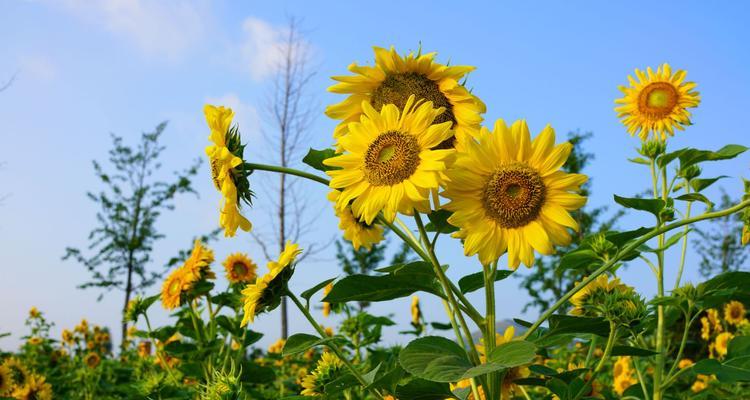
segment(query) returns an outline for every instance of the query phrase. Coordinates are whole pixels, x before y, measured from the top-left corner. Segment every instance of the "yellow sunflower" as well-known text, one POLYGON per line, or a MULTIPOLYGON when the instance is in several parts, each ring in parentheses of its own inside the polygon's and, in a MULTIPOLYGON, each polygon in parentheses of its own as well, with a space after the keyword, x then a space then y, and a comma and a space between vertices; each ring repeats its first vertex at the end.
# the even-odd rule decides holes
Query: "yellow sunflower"
POLYGON ((225 236, 229 237, 234 236, 238 227, 245 231, 250 231, 252 227, 251 223, 240 213, 240 200, 245 200, 249 205, 252 193, 247 182, 247 171, 242 167, 243 161, 241 156, 244 148, 240 142, 239 134, 236 128, 231 128, 234 112, 229 108, 205 105, 204 112, 210 131, 209 139, 214 143, 206 147, 205 151, 209 158, 213 182, 217 190, 221 192, 223 196, 221 205, 220 226, 225 229, 225 236), (238 191, 238 184, 241 186, 238 191))
POLYGON ((20 400, 52 400, 52 388, 50 384, 46 382, 46 378, 35 374, 29 376, 25 384, 16 388, 12 394, 13 398, 20 400))
POLYGON ((162 304, 165 309, 170 310, 178 307, 181 303, 181 295, 188 284, 188 278, 183 268, 176 268, 167 278, 162 285, 161 300, 162 304))
POLYGON ((718 310, 712 308, 707 310, 706 313, 709 321, 715 333, 719 333, 723 331, 723 327, 720 320, 720 315, 718 310))
POLYGON ((691 359, 686 358, 679 360, 678 367, 679 369, 683 369, 691 367, 695 364, 694 363, 691 359))
POLYGON ((631 289, 626 285, 621 283, 618 277, 611 280, 606 274, 602 274, 578 291, 569 300, 574 307, 570 312, 570 314, 580 316, 585 314, 586 306, 593 295, 597 292, 610 293, 616 291, 624 292, 631 289))
POLYGON ((37 308, 38 307, 32 307, 29 311, 29 317, 32 318, 38 318, 42 315, 41 314, 37 308))
MULTIPOLYGON (((361 247, 371 250, 373 244, 377 244, 384 239, 383 232, 383 227, 379 224, 368 224, 361 221, 353 215, 350 205, 342 208, 334 206, 335 215, 339 218, 339 229, 343 231, 343 238, 352 243, 353 248, 357 250, 361 247)), ((341 192, 334 190, 329 193, 328 199, 336 204, 338 198, 341 192)))
POLYGON ((13 379, 11 375, 11 372, 8 367, 4 366, 5 365, 0 365, 0 396, 1 396, 9 391, 13 383, 13 379))
POLYGON ((191 285, 201 279, 215 279, 215 274, 210 269, 210 265, 214 260, 214 256, 212 250, 204 246, 200 240, 195 240, 193 249, 191 254, 182 266, 188 284, 191 285))
POLYGON ((411 311, 411 321, 412 325, 416 326, 420 325, 422 315, 418 296, 412 296, 411 311))
POLYGON ((453 213, 447 222, 461 229, 454 236, 464 240, 464 252, 468 257, 478 253, 481 264, 491 264, 507 251, 509 267, 515 270, 522 261, 528 268, 534 264, 534 250, 544 255, 554 253, 553 245, 567 245, 572 240, 568 228, 578 230, 578 223, 570 216, 570 212, 584 206, 586 198, 576 193, 587 179, 586 175, 566 173, 560 170, 573 147, 568 142, 555 146, 555 133, 549 125, 532 141, 525 121, 516 121, 510 128, 501 120, 497 120, 492 133, 485 127, 479 132, 478 142, 468 140, 464 149, 458 151, 454 165, 446 173, 448 178, 443 195, 452 201, 443 206, 453 213))
POLYGON ((96 353, 91 352, 93 353, 88 353, 84 358, 84 363, 90 368, 95 368, 99 365, 101 361, 101 357, 96 353))
POLYGON ((728 346, 729 342, 734 338, 734 335, 728 332, 724 332, 716 336, 715 343, 714 349, 716 353, 719 358, 723 358, 727 354, 728 346))
POLYGON ((394 221, 397 211, 411 216, 415 208, 421 212, 430 212, 429 198, 430 190, 437 189, 447 164, 454 153, 452 149, 431 150, 438 144, 450 136, 450 122, 432 124, 436 117, 443 112, 445 108, 433 109, 433 102, 417 102, 414 96, 410 96, 401 112, 394 104, 384 105, 379 113, 368 103, 362 102, 363 114, 361 121, 349 124, 351 133, 339 139, 345 154, 326 159, 325 164, 339 169, 326 171, 331 178, 330 186, 343 192, 338 196, 336 208, 342 210, 351 205, 353 216, 367 224, 372 224, 377 215, 382 211, 387 221, 394 221))
POLYGON ((139 357, 144 358, 150 356, 152 347, 151 346, 151 342, 149 341, 143 341, 139 343, 137 348, 139 357))
POLYGON ((303 389, 301 393, 302 396, 321 396, 324 392, 325 385, 333 381, 338 377, 338 373, 343 366, 343 362, 338 357, 333 354, 325 351, 318 362, 314 371, 303 379, 302 384, 303 389))
POLYGON ((256 277, 257 265, 251 260, 250 260, 246 254, 236 253, 227 257, 223 263, 226 272, 226 276, 230 283, 252 282, 256 277))
MULTIPOLYGON (((393 104, 400 109, 404 108, 409 97, 413 95, 419 100, 431 101, 436 107, 445 107, 445 112, 435 119, 434 123, 450 122, 460 143, 465 138, 473 135, 483 120, 481 114, 486 111, 485 103, 469 92, 459 81, 476 68, 469 66, 448 66, 434 62, 436 53, 418 54, 410 53, 403 57, 392 48, 388 50, 374 46, 375 58, 375 65, 371 67, 352 64, 348 68, 355 76, 336 76, 332 78, 339 82, 328 89, 332 92, 351 95, 345 100, 326 109, 326 116, 342 121, 334 131, 334 138, 339 139, 352 131, 348 123, 358 122, 365 111, 363 104, 368 103, 378 111, 387 104, 393 104)), ((442 144, 447 146, 452 144, 452 140, 442 144)))
POLYGON ((707 375, 701 374, 697 374, 696 379, 691 387, 691 392, 698 393, 706 389, 709 385, 712 377, 707 375))
POLYGON ((275 342, 268 347, 268 353, 270 353, 281 354, 285 345, 286 341, 284 339, 280 338, 275 342))
POLYGON ((744 306, 741 302, 735 301, 731 301, 725 305, 724 310, 724 318, 728 324, 739 326, 745 319, 745 315, 746 311, 744 306))
POLYGON ((691 113, 686 109, 697 107, 700 101, 700 96, 698 92, 694 91, 696 84, 692 82, 684 82, 686 75, 685 70, 678 70, 673 74, 669 65, 665 63, 656 69, 656 73, 649 67, 645 72, 638 69, 634 70, 638 81, 631 76, 628 76, 630 87, 620 86, 619 88, 624 94, 623 98, 618 99, 614 102, 621 105, 614 109, 631 135, 638 134, 642 140, 646 140, 651 133, 658 139, 664 140, 675 133, 673 129, 684 130, 684 126, 691 124, 690 119, 691 113))
POLYGON ((243 299, 243 319, 240 326, 244 326, 254 321, 254 318, 257 313, 267 308, 271 309, 278 305, 281 294, 278 287, 280 282, 276 279, 289 266, 294 263, 295 259, 301 252, 298 245, 288 241, 284 249, 279 256, 278 260, 269 262, 268 265, 269 272, 261 277, 257 277, 255 283, 247 285, 242 291, 243 299), (266 292, 270 289, 271 295, 266 297, 266 292))
POLYGON ((32 337, 28 340, 28 344, 34 346, 40 345, 43 341, 43 339, 35 336, 36 337, 32 337))
POLYGON ((707 317, 701 317, 700 321, 701 323, 701 337, 703 340, 708 341, 710 337, 710 325, 709 321, 707 317))
MULTIPOLYGON (((327 302, 323 302, 323 306, 322 311, 324 317, 328 317, 330 314, 332 306, 331 303, 327 302)), ((327 296, 333 288, 333 282, 331 282, 327 284, 323 290, 323 297, 327 296)))
POLYGON ((2 367, 6 368, 10 374, 12 385, 16 386, 20 386, 24 385, 27 381, 29 377, 30 373, 26 367, 18 358, 14 357, 9 357, 2 363, 2 367))

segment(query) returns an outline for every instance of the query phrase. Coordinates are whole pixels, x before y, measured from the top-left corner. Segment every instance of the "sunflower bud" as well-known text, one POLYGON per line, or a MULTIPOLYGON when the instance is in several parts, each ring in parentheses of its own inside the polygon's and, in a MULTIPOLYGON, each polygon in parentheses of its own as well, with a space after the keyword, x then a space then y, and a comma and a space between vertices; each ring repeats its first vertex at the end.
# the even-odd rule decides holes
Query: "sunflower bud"
POLYGON ((702 171, 698 165, 690 165, 686 167, 679 169, 677 175, 682 178, 686 179, 689 181, 699 176, 702 171))
POLYGON ((641 148, 638 152, 645 157, 650 159, 654 159, 661 155, 665 153, 666 149, 666 142, 659 140, 649 140, 644 142, 643 140, 641 148))

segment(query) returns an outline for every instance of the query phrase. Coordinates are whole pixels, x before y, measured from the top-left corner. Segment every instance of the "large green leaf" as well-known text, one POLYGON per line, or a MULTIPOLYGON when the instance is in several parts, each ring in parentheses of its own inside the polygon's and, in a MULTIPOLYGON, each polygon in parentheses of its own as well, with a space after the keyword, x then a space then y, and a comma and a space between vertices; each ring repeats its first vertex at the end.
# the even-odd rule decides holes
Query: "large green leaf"
POLYGON ((614 201, 625 207, 648 212, 654 215, 658 218, 660 213, 664 208, 666 203, 663 199, 641 198, 630 198, 614 195, 614 201))
POLYGON ((415 274, 407 272, 399 272, 401 273, 378 276, 360 275, 351 275, 342 279, 335 284, 323 301, 333 303, 342 303, 352 301, 368 301, 373 302, 390 300, 408 296, 418 291, 428 292, 442 297, 442 293, 438 284, 434 277, 423 274, 415 274))
POLYGON ((566 315, 552 315, 549 319, 549 330, 543 339, 546 339, 553 336, 565 334, 595 334, 602 337, 607 337, 609 334, 609 323, 602 318, 597 318, 581 317, 566 315))
MULTIPOLYGON (((460 289, 462 293, 466 294, 474 291, 484 287, 484 273, 482 272, 472 273, 461 278, 458 283, 460 289)), ((495 281, 499 281, 504 279, 511 275, 515 271, 507 270, 498 270, 495 275, 495 281)))
POLYGON ((335 150, 328 148, 321 150, 316 150, 311 148, 303 159, 302 161, 306 164, 317 170, 322 171, 327 171, 337 169, 339 169, 335 167, 331 167, 324 164, 323 161, 329 158, 337 156, 335 150))
POLYGON ((446 234, 454 232, 458 230, 458 228, 450 224, 447 220, 453 214, 449 211, 444 209, 438 209, 440 210, 432 211, 428 216, 430 222, 425 226, 425 230, 429 232, 437 232, 446 234))
POLYGON ((439 336, 428 336, 411 341, 399 354, 399 362, 402 368, 416 377, 437 382, 458 382, 468 370, 473 367, 467 356, 466 351, 453 341, 439 336))
POLYGON ((690 181, 690 186, 694 192, 699 192, 705 189, 714 183, 719 180, 728 177, 724 175, 714 178, 695 178, 690 181))
POLYGON ((522 340, 514 340, 497 346, 490 354, 489 359, 490 362, 502 365, 507 368, 510 368, 531 363, 534 359, 536 355, 536 345, 530 342, 522 340))
POLYGON ((685 149, 680 153, 678 157, 680 160, 680 168, 682 169, 695 164, 706 161, 714 161, 732 159, 746 151, 748 148, 744 146, 733 144, 729 144, 716 151, 701 150, 690 148, 685 149))
POLYGON ((750 381, 750 368, 734 366, 729 363, 730 360, 724 362, 723 364, 715 359, 703 359, 694 364, 692 368, 694 372, 706 375, 715 375, 720 382, 727 383, 732 383, 740 381, 750 381))
POLYGON ((308 289, 301 293, 301 298, 302 296, 305 300, 309 301, 312 296, 330 283, 332 282, 337 278, 330 278, 319 283, 312 287, 313 288, 308 289))
POLYGON ((289 337, 285 343, 282 353, 284 356, 291 355, 303 352, 314 346, 324 343, 326 340, 314 335, 299 333, 289 337))
POLYGON ((413 379, 404 385, 397 388, 396 393, 396 397, 400 400, 442 400, 452 398, 453 396, 448 383, 435 382, 422 379, 413 379))
POLYGON ((592 250, 588 248, 580 248, 563 255, 557 268, 561 270, 585 268, 593 264, 597 266, 602 264, 600 257, 592 250))

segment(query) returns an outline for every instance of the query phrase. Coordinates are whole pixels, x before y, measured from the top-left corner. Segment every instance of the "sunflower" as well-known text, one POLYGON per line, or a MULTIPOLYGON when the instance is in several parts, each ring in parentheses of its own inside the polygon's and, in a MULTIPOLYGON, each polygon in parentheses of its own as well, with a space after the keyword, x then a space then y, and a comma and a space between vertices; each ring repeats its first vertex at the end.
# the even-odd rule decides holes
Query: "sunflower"
POLYGON ((288 241, 284 249, 279 256, 278 260, 269 262, 267 266, 270 271, 261 277, 257 277, 255 283, 247 285, 242 291, 243 299, 243 319, 240 326, 244 326, 253 322, 256 315, 263 311, 269 311, 275 308, 279 303, 283 288, 293 272, 292 268, 286 268, 294 263, 295 259, 301 252, 298 244, 294 244, 288 241))
POLYGON ((37 308, 38 307, 32 307, 29 311, 29 317, 32 318, 38 318, 42 315, 41 314, 37 308))
POLYGON ((728 332, 724 332, 716 336, 715 342, 715 346, 714 348, 716 353, 719 358, 723 358, 727 353, 729 343, 733 338, 735 336, 728 332))
POLYGON ((74 338, 73 332, 67 329, 63 329, 61 336, 64 343, 70 345, 72 345, 75 339, 74 338))
POLYGON ((708 320, 711 324, 711 326, 715 333, 719 333, 723 331, 723 327, 720 320, 720 315, 718 310, 712 308, 707 310, 706 312, 708 320))
POLYGON ((613 382, 614 390, 618 395, 622 395, 625 390, 639 381, 634 376, 634 372, 631 366, 631 360, 629 356, 625 356, 623 357, 619 357, 614 366, 613 371, 613 382))
POLYGON ((181 296, 188 283, 187 277, 183 268, 176 268, 167 278, 162 285, 161 300, 162 304, 165 309, 170 310, 178 307, 181 303, 181 296))
POLYGON ((619 278, 610 279, 606 274, 602 274, 578 291, 569 300, 574 307, 570 312, 570 314, 580 316, 586 313, 588 306, 593 305, 592 299, 600 294, 608 294, 617 291, 623 292, 631 290, 628 286, 620 282, 619 278))
POLYGON ((212 179, 216 189, 222 193, 223 197, 221 206, 220 225, 225 231, 225 236, 229 237, 234 236, 238 227, 246 232, 252 230, 252 225, 240 212, 240 201, 242 200, 251 205, 252 194, 247 178, 250 172, 244 169, 242 155, 245 147, 241 143, 237 128, 231 126, 233 111, 229 108, 206 105, 203 110, 211 132, 209 138, 214 144, 207 146, 205 150, 210 162, 212 179))
POLYGON ((683 369, 691 367, 695 364, 694 363, 691 359, 686 358, 679 360, 678 367, 679 369, 683 369))
POLYGON ((339 229, 343 231, 343 238, 351 242, 355 251, 362 247, 370 250, 374 244, 381 242, 384 238, 383 233, 383 227, 379 224, 368 224, 361 221, 354 216, 350 206, 347 205, 342 208, 336 207, 337 200, 341 193, 337 190, 333 190, 328 194, 328 199, 334 203, 334 210, 335 214, 339 219, 339 229))
MULTIPOLYGON (((450 122, 457 138, 461 141, 478 129, 483 119, 481 115, 486 111, 486 107, 482 101, 471 93, 460 83, 475 67, 469 66, 450 66, 437 63, 433 60, 437 53, 418 54, 410 53, 403 57, 397 53, 393 47, 389 50, 374 46, 375 58, 375 66, 359 66, 354 62, 348 68, 355 76, 335 76, 331 79, 340 82, 328 88, 331 92, 351 95, 340 103, 327 107, 326 115, 341 122, 334 131, 334 138, 339 139, 352 131, 348 122, 357 122, 364 111, 362 104, 366 102, 372 105, 378 111, 387 104, 393 104, 402 109, 411 95, 415 95, 418 100, 422 99, 433 102, 437 107, 444 107, 446 111, 434 123, 450 122)), ((452 140, 443 144, 452 145, 452 140)))
POLYGON ((451 200, 444 208, 453 212, 447 222, 461 229, 454 236, 464 240, 464 251, 467 256, 478 254, 482 264, 491 264, 507 251, 510 269, 516 269, 521 261, 528 267, 533 266, 535 250, 544 255, 554 253, 553 245, 568 245, 572 240, 567 228, 578 229, 578 224, 568 213, 583 206, 587 198, 575 193, 588 178, 581 174, 569 174, 559 170, 565 162, 573 146, 569 142, 555 146, 555 133, 549 125, 532 141, 525 120, 516 121, 509 129, 503 120, 497 120, 492 133, 485 127, 479 132, 478 142, 468 140, 464 150, 458 150, 454 166, 446 172, 448 179, 443 195, 451 200))
POLYGON ((90 368, 95 368, 99 365, 101 361, 101 357, 96 353, 91 352, 93 353, 88 353, 84 358, 84 363, 90 368))
POLYGON ((350 205, 354 217, 367 224, 372 224, 377 215, 382 211, 387 221, 394 221, 397 211, 411 216, 415 208, 422 212, 430 212, 429 197, 430 190, 437 189, 448 161, 454 153, 453 149, 431 150, 438 144, 450 136, 450 122, 432 125, 434 119, 443 112, 444 108, 433 109, 433 102, 416 101, 412 94, 401 111, 393 104, 384 105, 379 113, 368 103, 362 102, 364 114, 360 121, 349 125, 351 133, 340 139, 344 154, 324 160, 325 165, 339 168, 326 173, 332 177, 330 187, 343 191, 338 197, 336 206, 340 211, 350 205))
MULTIPOLYGON (((331 303, 327 302, 323 302, 323 306, 322 311, 324 317, 328 317, 330 314, 332 306, 331 303)), ((330 282, 324 287, 323 292, 323 297, 327 296, 333 288, 333 282, 330 282)))
POLYGON ((193 249, 190 255, 183 265, 182 268, 185 274, 186 282, 190 287, 196 282, 202 279, 215 279, 215 274, 209 269, 210 265, 214 260, 214 256, 212 250, 204 246, 200 240, 195 240, 193 249))
POLYGON ((137 350, 138 348, 138 354, 141 358, 145 358, 151 355, 151 342, 149 341, 143 341, 138 344, 137 350))
POLYGON ((411 324, 419 327, 422 315, 418 296, 412 296, 411 310, 411 324))
POLYGON ((674 129, 683 130, 685 125, 690 125, 690 112, 686 109, 697 107, 700 101, 700 96, 698 92, 694 91, 696 84, 692 82, 684 82, 686 75, 685 70, 678 70, 673 74, 669 65, 665 63, 656 69, 656 73, 649 67, 645 72, 638 69, 634 70, 638 81, 628 75, 629 87, 622 86, 618 87, 624 94, 623 98, 618 99, 614 102, 621 105, 614 109, 631 135, 638 134, 642 140, 646 140, 651 133, 658 139, 665 140, 674 134, 674 129))
POLYGON ((14 357, 9 357, 2 363, 2 367, 6 368, 10 374, 12 385, 16 386, 20 386, 24 385, 27 381, 29 377, 30 373, 26 367, 18 358, 14 357))
POLYGON ((1 396, 9 391, 13 383, 13 379, 9 368, 3 365, 0 365, 0 396, 1 396))
MULTIPOLYGON (((452 383, 448 386, 452 392, 458 389, 467 389, 471 388, 471 379, 465 379, 456 383, 452 383)), ((482 386, 478 386, 477 391, 479 399, 475 399, 473 392, 470 392, 466 398, 468 400, 485 400, 486 398, 484 391, 482 386)))
POLYGON ((338 377, 338 373, 343 366, 342 361, 336 356, 328 352, 324 352, 318 362, 314 371, 303 379, 302 384, 303 389, 301 393, 302 396, 319 396, 323 395, 325 385, 331 382, 338 377))
POLYGON ((246 254, 236 253, 227 257, 223 263, 226 272, 226 276, 230 283, 252 282, 256 277, 257 265, 251 260, 250 260, 246 254))
POLYGON ((28 344, 34 346, 40 345, 43 341, 43 339, 35 336, 36 337, 32 337, 28 340, 28 344))
POLYGON ((45 377, 33 374, 29 376, 27 381, 23 386, 19 386, 14 390, 12 395, 15 399, 22 400, 52 400, 52 388, 50 384, 46 382, 45 377))
POLYGON ((740 302, 736 301, 732 301, 725 305, 724 310, 724 318, 728 324, 739 326, 745 319, 745 315, 746 311, 744 305, 740 302))
POLYGON ((697 374, 696 379, 691 387, 691 392, 698 393, 704 390, 708 387, 711 380, 712 380, 711 376, 706 375, 702 374, 697 374))
POLYGON ((280 338, 268 347, 268 353, 270 353, 281 354, 285 345, 286 341, 284 339, 280 338))

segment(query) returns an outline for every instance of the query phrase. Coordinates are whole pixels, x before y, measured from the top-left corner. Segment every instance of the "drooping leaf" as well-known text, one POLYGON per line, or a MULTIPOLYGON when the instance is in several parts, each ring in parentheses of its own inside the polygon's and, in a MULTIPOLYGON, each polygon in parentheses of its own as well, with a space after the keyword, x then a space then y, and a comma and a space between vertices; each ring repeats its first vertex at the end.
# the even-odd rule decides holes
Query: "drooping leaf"
POLYGON ((323 161, 329 158, 337 156, 335 150, 328 148, 322 150, 318 150, 310 148, 307 154, 302 161, 306 164, 315 169, 323 172, 331 170, 338 169, 338 168, 325 165, 323 161))
POLYGON ((317 284, 311 288, 306 290, 299 295, 306 300, 309 301, 312 296, 320 290, 322 289, 330 283, 334 281, 337 278, 331 278, 323 281, 317 284))
POLYGON ((714 203, 710 201, 707 197, 702 194, 698 193, 689 193, 678 196, 674 199, 682 201, 693 202, 698 201, 704 203, 710 209, 714 208, 714 203))
POLYGON ((690 186, 694 192, 699 192, 705 189, 714 183, 719 180, 728 177, 724 175, 714 178, 695 178, 690 181, 690 186))
POLYGON ((654 215, 658 218, 661 212, 665 207, 665 201, 661 199, 645 198, 630 198, 614 195, 615 202, 627 208, 629 208, 648 212, 654 215))
POLYGON ((429 232, 438 232, 444 234, 455 232, 458 228, 450 224, 447 220, 453 213, 449 211, 444 209, 440 209, 432 212, 428 216, 430 222, 425 226, 425 230, 429 232))
POLYGON ((318 336, 302 333, 290 335, 285 343, 282 352, 284 356, 300 353, 320 344, 326 341, 318 336))
MULTIPOLYGON (((466 294, 474 291, 484 287, 484 276, 483 272, 477 272, 465 276, 460 279, 458 283, 460 289, 462 293, 466 294)), ((495 281, 499 281, 504 279, 511 275, 515 271, 507 270, 498 270, 495 275, 495 281)))
POLYGON ((417 377, 436 382, 457 382, 473 365, 469 360, 465 350, 451 340, 436 336, 429 336, 412 340, 399 354, 399 363, 404 370, 417 377))
POLYGON ((373 302, 390 300, 408 296, 418 291, 422 291, 442 296, 441 288, 433 276, 426 280, 424 274, 415 274, 405 272, 401 273, 378 276, 362 275, 351 275, 342 279, 335 284, 323 301, 333 303, 342 303, 352 301, 369 301, 373 302))

